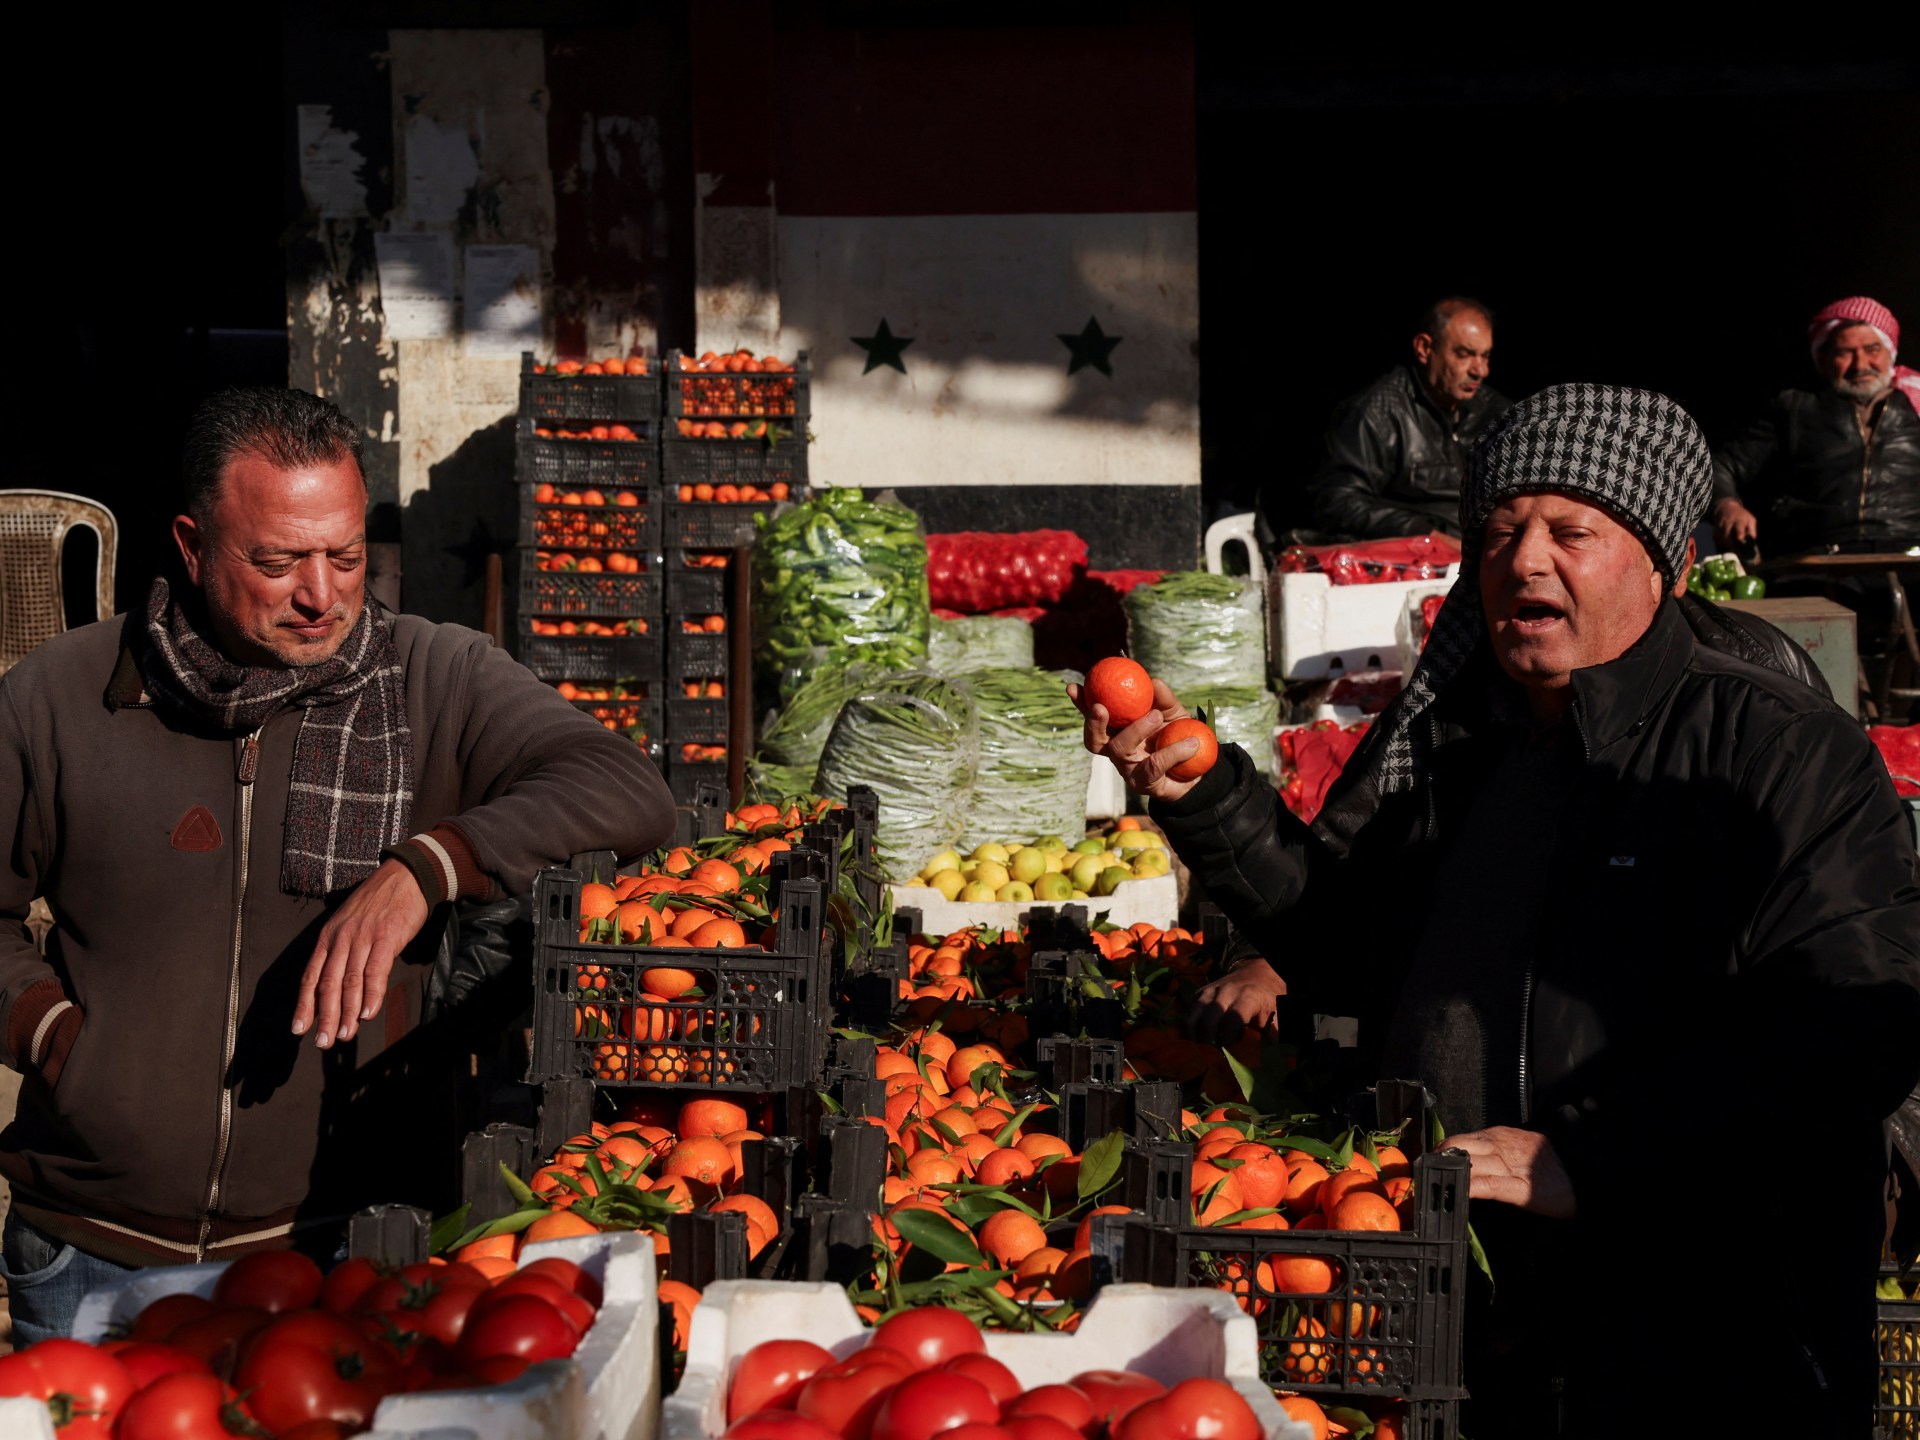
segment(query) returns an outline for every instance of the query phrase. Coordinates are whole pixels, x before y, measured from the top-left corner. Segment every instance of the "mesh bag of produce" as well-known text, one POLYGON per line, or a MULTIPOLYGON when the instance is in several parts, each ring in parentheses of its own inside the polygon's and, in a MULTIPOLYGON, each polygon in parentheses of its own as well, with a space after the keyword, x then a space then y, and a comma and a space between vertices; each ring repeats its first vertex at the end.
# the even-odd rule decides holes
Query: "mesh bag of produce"
POLYGON ((930 857, 959 840, 964 806, 975 779, 978 735, 973 699, 964 683, 922 671, 874 676, 875 684, 848 698, 840 711, 820 756, 816 788, 819 794, 844 802, 852 785, 867 784, 878 794, 879 812, 876 846, 880 868, 888 877, 902 881, 915 875, 930 857))
POLYGON ((1084 834, 1092 758, 1083 743, 1084 718, 1066 695, 1063 676, 1034 668, 997 668, 972 672, 965 681, 973 696, 979 732, 977 774, 963 814, 961 845, 967 851, 986 841, 1028 840, 1043 835, 1057 835, 1072 841, 1084 834))
POLYGON ((968 616, 955 619, 934 618, 931 627, 929 668, 938 674, 953 675, 989 668, 1031 668, 1034 662, 1034 636, 1032 624, 1022 618, 1007 616, 968 616))
POLYGON ((829 668, 807 679, 758 733, 757 759, 765 764, 805 771, 808 789, 828 735, 844 702, 853 695, 885 679, 892 672, 858 665, 841 669, 829 668))
POLYGON ((1215 687, 1194 687, 1179 692, 1180 703, 1190 712, 1202 711, 1221 744, 1236 743, 1246 750, 1259 774, 1271 776, 1274 757, 1274 732, 1279 723, 1278 697, 1263 688, 1219 686, 1215 687))
POLYGON ((768 520, 755 544, 753 615, 757 662, 767 697, 784 703, 809 678, 826 669, 862 663, 905 670, 926 661, 930 619, 926 544, 915 513, 889 499, 868 500, 854 488, 830 487, 768 520))
POLYGON ((1263 687, 1267 672, 1264 593, 1260 584, 1249 579, 1200 572, 1176 572, 1155 583, 1134 586, 1125 598, 1131 656, 1184 699, 1190 688, 1216 686, 1263 687))

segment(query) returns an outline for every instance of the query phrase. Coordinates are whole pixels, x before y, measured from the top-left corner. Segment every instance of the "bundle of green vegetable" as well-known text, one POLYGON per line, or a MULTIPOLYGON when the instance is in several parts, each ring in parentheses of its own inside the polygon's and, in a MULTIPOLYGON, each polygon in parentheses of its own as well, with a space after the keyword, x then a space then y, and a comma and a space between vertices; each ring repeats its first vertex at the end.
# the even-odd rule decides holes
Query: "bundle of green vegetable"
POLYGON ((812 793, 817 766, 785 766, 754 757, 746 761, 746 797, 752 803, 774 803, 796 794, 812 793))
POLYGON ((923 671, 875 676, 876 684, 850 697, 842 707, 822 751, 817 776, 818 793, 844 801, 852 784, 867 784, 879 794, 876 848, 882 872, 902 880, 912 877, 927 857, 959 840, 962 809, 975 778, 978 736, 973 699, 964 685, 923 671))
POLYGON ((767 764, 804 771, 808 782, 801 788, 810 790, 821 752, 843 704, 849 697, 886 680, 893 672, 861 664, 841 669, 827 669, 806 679, 758 734, 757 760, 767 764))
POLYGON ((1184 699, 1188 689, 1207 686, 1263 687, 1267 670, 1264 593, 1259 583, 1247 579, 1200 572, 1176 572, 1155 583, 1135 586, 1125 597, 1131 656, 1184 699))
POLYGON ((1274 732, 1279 723, 1278 697, 1263 688, 1215 686, 1211 687, 1192 687, 1179 693, 1180 702, 1190 712, 1203 712, 1221 744, 1236 743, 1247 751, 1257 771, 1263 775, 1271 775, 1274 759, 1274 732))
POLYGON ((931 631, 929 668, 939 674, 956 675, 993 667, 1031 668, 1034 661, 1034 637, 1031 623, 1016 616, 981 615, 949 619, 933 618, 931 631))
POLYGON ((758 661, 770 695, 784 702, 814 673, 858 662, 899 670, 925 662, 930 622, 926 544, 915 514, 897 503, 869 501, 855 488, 830 487, 767 522, 755 546, 753 619, 758 661))
POLYGON ((984 669, 965 677, 973 696, 979 731, 979 759, 976 777, 963 814, 961 848, 968 850, 984 842, 1041 835, 1077 838, 1084 832, 1092 757, 1083 744, 1084 719, 1067 696, 1061 675, 1029 667, 984 669))

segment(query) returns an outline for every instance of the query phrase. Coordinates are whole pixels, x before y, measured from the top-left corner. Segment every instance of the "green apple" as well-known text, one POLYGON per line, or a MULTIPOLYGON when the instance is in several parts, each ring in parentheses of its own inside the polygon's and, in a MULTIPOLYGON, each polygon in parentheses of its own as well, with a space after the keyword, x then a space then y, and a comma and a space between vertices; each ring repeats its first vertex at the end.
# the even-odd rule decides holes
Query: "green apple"
POLYGON ((1133 873, 1124 866, 1114 865, 1103 869, 1097 878, 1096 893, 1103 896, 1111 895, 1119 885, 1134 878, 1133 873))
POLYGON ((1003 902, 1031 902, 1035 897, 1035 892, 1029 884, 1016 880, 1011 880, 998 889, 995 898, 1003 902))
POLYGON ((1158 848, 1150 848, 1138 852, 1132 859, 1132 873, 1139 878, 1149 878, 1171 873, 1171 858, 1166 850, 1158 848))
POLYGON ((1059 902, 1069 900, 1073 894, 1073 885, 1066 875, 1055 871, 1042 875, 1033 885, 1035 899, 1046 902, 1059 902))
POLYGON ((952 900, 963 890, 968 882, 958 869, 948 868, 937 873, 928 880, 927 884, 942 894, 945 899, 952 900))
POLYGON ((1050 834, 1039 837, 1031 843, 1037 848, 1049 851, 1063 851, 1069 849, 1063 837, 1050 834))
POLYGON ((1103 870, 1107 868, 1105 855, 1084 854, 1074 864, 1068 873, 1072 884, 1076 890, 1091 891, 1103 870))
POLYGON ((1005 865, 1011 856, 1005 846, 995 842, 983 842, 972 851, 971 858, 983 862, 992 862, 1005 865))
POLYGON ((1096 837, 1090 837, 1075 844, 1071 848, 1074 853, 1085 855, 1100 855, 1105 853, 1107 847, 1104 841, 1096 837))
POLYGON ((967 885, 958 893, 957 900, 970 903, 996 900, 996 889, 991 886, 977 881, 967 885))
POLYGON ((1012 880, 1031 885, 1048 871, 1045 853, 1035 848, 1023 846, 1013 857, 1009 868, 1012 880))

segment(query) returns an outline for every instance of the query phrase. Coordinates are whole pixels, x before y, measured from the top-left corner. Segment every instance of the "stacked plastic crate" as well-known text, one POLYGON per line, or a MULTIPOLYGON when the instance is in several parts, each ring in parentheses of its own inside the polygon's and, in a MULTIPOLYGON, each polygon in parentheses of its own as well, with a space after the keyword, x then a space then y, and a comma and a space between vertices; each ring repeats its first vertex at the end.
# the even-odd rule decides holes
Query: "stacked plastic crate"
POLYGON ((666 768, 671 789, 684 804, 703 781, 727 783, 729 691, 734 682, 729 629, 737 618, 730 609, 734 550, 754 539, 757 515, 805 493, 807 482, 806 428, 810 409, 810 368, 806 351, 792 362, 740 352, 694 356, 671 352, 665 377, 663 566, 666 615, 666 768))
POLYGON ((660 383, 656 365, 643 357, 584 365, 542 365, 523 355, 516 461, 520 524, 520 580, 512 629, 518 658, 580 708, 658 757, 661 752, 662 593, 659 554, 662 513, 659 436, 660 383))

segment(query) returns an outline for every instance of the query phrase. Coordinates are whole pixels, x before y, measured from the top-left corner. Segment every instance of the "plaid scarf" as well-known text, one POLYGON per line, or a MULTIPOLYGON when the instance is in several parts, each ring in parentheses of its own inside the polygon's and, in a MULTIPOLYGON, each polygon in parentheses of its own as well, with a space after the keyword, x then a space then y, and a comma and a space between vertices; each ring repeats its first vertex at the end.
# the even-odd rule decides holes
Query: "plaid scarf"
POLYGON ((1636 534, 1670 585, 1684 565, 1686 541, 1706 508, 1711 488, 1711 454, 1695 422, 1674 401, 1654 392, 1591 384, 1565 384, 1544 389, 1510 409, 1475 446, 1460 502, 1463 555, 1456 580, 1433 625, 1420 660, 1406 686, 1376 723, 1336 784, 1311 827, 1337 853, 1343 854, 1386 796, 1422 785, 1435 729, 1427 713, 1488 642, 1476 574, 1486 523, 1497 504, 1516 495, 1555 491, 1597 505, 1636 534))
POLYGON ((230 661, 204 633, 202 607, 176 601, 164 576, 155 579, 147 604, 146 646, 139 660, 143 680, 151 695, 204 723, 228 732, 253 732, 286 707, 304 711, 293 757, 280 884, 286 894, 323 898, 356 885, 373 872, 384 849, 405 837, 412 796, 412 752, 402 673, 384 612, 369 600, 335 656, 313 668, 247 666, 230 661))

